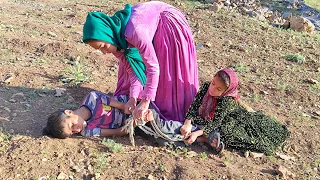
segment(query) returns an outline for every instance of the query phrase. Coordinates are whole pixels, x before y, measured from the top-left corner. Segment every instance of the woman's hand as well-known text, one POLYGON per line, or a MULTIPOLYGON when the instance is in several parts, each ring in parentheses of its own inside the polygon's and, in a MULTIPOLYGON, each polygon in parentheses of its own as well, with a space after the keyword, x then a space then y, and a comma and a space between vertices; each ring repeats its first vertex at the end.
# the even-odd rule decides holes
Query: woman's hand
POLYGON ((142 99, 139 104, 135 107, 133 113, 132 111, 133 116, 135 119, 139 119, 143 117, 145 114, 145 112, 146 114, 149 107, 150 101, 151 100, 148 100, 142 99))
POLYGON ((125 113, 127 114, 131 114, 134 110, 136 106, 137 101, 136 98, 131 97, 125 105, 125 113))
POLYGON ((185 137, 184 143, 189 145, 196 141, 196 140, 198 136, 199 135, 195 132, 190 133, 187 137, 186 139, 185 137))
POLYGON ((191 132, 192 127, 191 122, 190 120, 185 120, 185 123, 184 124, 180 129, 181 134, 186 138, 191 132))

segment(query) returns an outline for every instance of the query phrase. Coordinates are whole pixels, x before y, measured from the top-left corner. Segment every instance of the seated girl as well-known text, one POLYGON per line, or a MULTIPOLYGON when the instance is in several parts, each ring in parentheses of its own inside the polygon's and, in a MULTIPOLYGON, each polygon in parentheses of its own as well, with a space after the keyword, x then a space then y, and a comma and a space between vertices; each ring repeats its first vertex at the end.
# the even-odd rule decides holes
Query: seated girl
POLYGON ((219 152, 223 151, 224 144, 228 147, 241 150, 247 150, 271 154, 290 135, 290 133, 287 128, 272 118, 265 115, 260 111, 258 112, 249 112, 238 103, 239 96, 238 91, 238 78, 235 72, 227 68, 219 71, 214 77, 211 83, 204 83, 197 94, 186 115, 186 121, 180 130, 182 135, 186 138, 185 143, 191 144, 197 140, 199 142, 207 142, 219 152), (202 128, 193 132, 191 131, 192 127, 192 124, 202 128))

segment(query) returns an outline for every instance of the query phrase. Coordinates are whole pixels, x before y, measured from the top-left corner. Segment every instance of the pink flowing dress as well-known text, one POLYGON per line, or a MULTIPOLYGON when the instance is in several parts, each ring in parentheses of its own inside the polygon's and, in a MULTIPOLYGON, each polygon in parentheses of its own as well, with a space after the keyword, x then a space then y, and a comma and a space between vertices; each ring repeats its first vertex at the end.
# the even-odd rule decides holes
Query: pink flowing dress
POLYGON ((136 5, 132 7, 132 14, 129 21, 126 26, 125 35, 130 47, 136 47, 139 51, 146 66, 146 85, 143 87, 131 68, 121 51, 113 54, 119 59, 119 67, 117 88, 114 95, 127 95, 141 99, 147 99, 152 101, 161 112, 163 119, 184 122, 184 117, 198 90, 198 71, 195 48, 191 30, 183 14, 177 8, 162 2, 152 1, 136 5))

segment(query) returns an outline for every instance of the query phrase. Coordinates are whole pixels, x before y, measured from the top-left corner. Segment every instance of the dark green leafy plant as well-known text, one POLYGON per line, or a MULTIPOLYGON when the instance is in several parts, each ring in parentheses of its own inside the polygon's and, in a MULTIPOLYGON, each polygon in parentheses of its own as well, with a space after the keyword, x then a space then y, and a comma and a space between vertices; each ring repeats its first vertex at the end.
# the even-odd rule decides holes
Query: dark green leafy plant
POLYGON ((285 59, 289 61, 296 62, 300 64, 304 62, 305 62, 305 57, 303 56, 298 53, 294 54, 292 54, 285 56, 285 59))

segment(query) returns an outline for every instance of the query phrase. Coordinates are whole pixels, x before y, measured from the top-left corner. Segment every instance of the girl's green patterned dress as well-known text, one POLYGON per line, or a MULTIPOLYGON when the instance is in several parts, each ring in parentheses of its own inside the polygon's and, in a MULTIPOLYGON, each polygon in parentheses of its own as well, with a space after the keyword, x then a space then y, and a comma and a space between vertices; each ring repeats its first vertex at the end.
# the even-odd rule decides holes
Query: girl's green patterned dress
POLYGON ((277 147, 283 143, 290 133, 286 127, 270 117, 265 115, 261 111, 255 112, 249 112, 238 104, 233 97, 226 96, 217 98, 217 102, 213 118, 207 120, 198 115, 198 110, 202 103, 203 98, 209 88, 210 82, 206 82, 201 87, 189 109, 186 118, 192 121, 192 123, 203 126, 204 136, 217 129, 221 135, 221 139, 226 145, 228 147, 241 150, 247 150, 266 153, 268 155, 273 153, 277 147))

